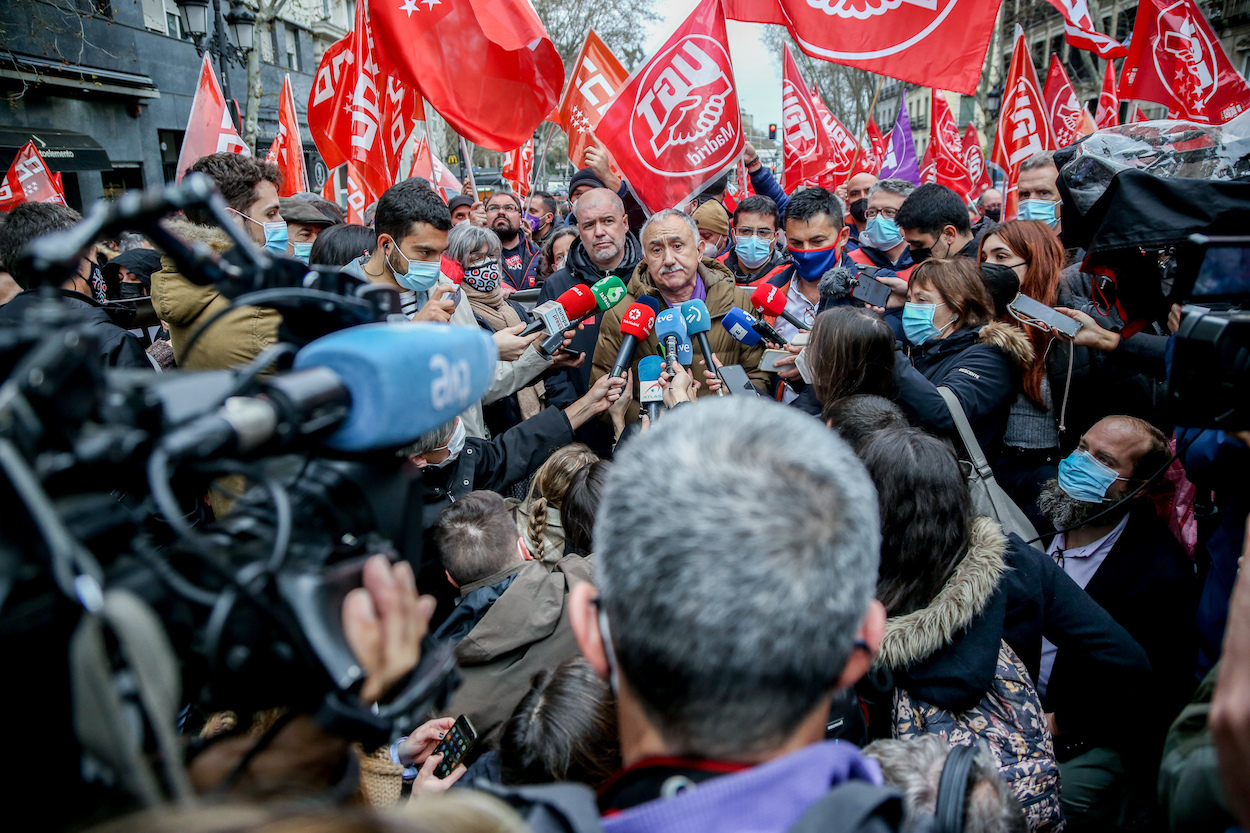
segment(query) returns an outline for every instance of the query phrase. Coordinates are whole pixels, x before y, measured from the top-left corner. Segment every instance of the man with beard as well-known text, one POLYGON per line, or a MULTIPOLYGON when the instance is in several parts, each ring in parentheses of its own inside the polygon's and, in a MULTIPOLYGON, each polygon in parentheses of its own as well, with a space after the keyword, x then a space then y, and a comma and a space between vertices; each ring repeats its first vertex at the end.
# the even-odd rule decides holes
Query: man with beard
POLYGON ((502 244, 501 265, 503 269, 506 283, 514 290, 533 288, 538 284, 535 276, 540 248, 521 233, 522 209, 520 198, 510 193, 499 193, 492 196, 486 206, 488 227, 496 233, 502 244))
POLYGON ((1046 483, 1037 505, 1058 530, 1047 551, 1061 567, 1144 648, 1152 668, 1151 685, 1138 697, 1106 701, 1086 682, 1089 671, 1075 658, 1044 641, 1037 687, 1047 713, 1087 711, 1086 727, 1052 726, 1063 787, 1063 799, 1070 830, 1112 828, 1126 788, 1135 793, 1152 788, 1165 732, 1191 694, 1195 684, 1196 644, 1194 629, 1196 590, 1194 566, 1146 497, 1123 500, 1168 463, 1171 455, 1166 436, 1151 424, 1131 416, 1107 416, 1084 434, 1077 449, 1060 463, 1058 477, 1046 483))

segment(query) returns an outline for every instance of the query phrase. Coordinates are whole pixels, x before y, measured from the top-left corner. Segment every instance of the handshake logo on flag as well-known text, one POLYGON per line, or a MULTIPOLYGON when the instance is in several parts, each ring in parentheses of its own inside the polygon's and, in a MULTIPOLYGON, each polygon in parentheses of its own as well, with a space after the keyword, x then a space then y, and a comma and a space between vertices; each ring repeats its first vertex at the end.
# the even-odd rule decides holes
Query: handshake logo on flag
POLYGON ((651 71, 641 84, 635 108, 633 145, 648 166, 666 172, 724 167, 736 146, 735 114, 727 112, 726 102, 733 93, 730 59, 718 41, 705 36, 695 35, 683 39, 668 56, 653 61, 651 71))
POLYGON ((808 5, 829 15, 847 19, 861 20, 885 14, 906 4, 933 11, 937 8, 937 0, 807 0, 808 5))

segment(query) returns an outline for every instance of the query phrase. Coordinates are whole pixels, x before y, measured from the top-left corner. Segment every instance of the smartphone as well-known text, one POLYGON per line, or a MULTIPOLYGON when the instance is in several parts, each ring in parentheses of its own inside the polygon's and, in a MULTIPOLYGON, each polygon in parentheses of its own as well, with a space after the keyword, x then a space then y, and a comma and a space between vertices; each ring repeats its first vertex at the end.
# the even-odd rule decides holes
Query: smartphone
POLYGON ((739 365, 727 365, 720 368, 721 376, 725 383, 724 389, 727 394, 752 394, 758 396, 759 392, 751 382, 744 369, 739 365))
POLYGON ((1073 338, 1082 326, 1080 322, 1024 294, 1020 294, 1007 306, 1023 318, 1040 320, 1069 338, 1073 338))
POLYGON ((866 304, 884 308, 891 294, 891 288, 878 280, 861 272, 857 277, 857 282, 852 289, 852 296, 866 304))
POLYGON ((764 352, 759 364, 758 369, 770 372, 777 372, 776 362, 784 357, 795 355, 786 350, 776 349, 766 349, 764 352))
POLYGON ((468 719, 465 715, 460 715, 431 755, 444 755, 443 759, 434 770, 433 774, 435 778, 445 778, 464 760, 468 753, 472 749, 477 738, 476 732, 468 719))
POLYGON ((581 355, 581 352, 570 348, 562 346, 558 350, 557 352, 563 353, 575 358, 581 355))

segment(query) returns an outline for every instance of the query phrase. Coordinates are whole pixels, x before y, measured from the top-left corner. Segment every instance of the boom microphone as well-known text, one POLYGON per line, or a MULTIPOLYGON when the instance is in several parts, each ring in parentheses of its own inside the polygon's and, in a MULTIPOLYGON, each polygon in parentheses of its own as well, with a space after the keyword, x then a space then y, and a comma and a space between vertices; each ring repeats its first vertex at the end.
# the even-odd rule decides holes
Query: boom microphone
POLYGON ((754 308, 763 315, 780 316, 800 331, 809 331, 810 327, 785 309, 786 303, 786 296, 779 287, 766 282, 761 284, 752 292, 751 301, 754 308))
POLYGON ((656 317, 655 332, 666 357, 666 361, 671 373, 678 360, 678 347, 686 336, 686 326, 679 309, 671 308, 662 312, 656 317))
POLYGON ((579 284, 565 291, 556 299, 536 306, 530 313, 537 319, 527 326, 519 335, 523 338, 543 330, 549 335, 568 330, 571 320, 586 316, 596 308, 596 299, 589 287, 579 284))
POLYGON ((639 363, 639 402, 646 407, 647 413, 653 425, 659 417, 661 408, 663 404, 663 391, 660 384, 661 367, 662 363, 660 357, 652 355, 643 357, 639 363))
POLYGON ((850 296, 858 281, 856 274, 846 267, 838 266, 824 272, 818 283, 818 288, 820 295, 822 308, 830 303, 842 300, 850 296))
POLYGON ((637 342, 646 339, 651 333, 656 321, 656 313, 652 306, 640 300, 629 307, 621 322, 622 343, 610 374, 614 378, 623 377, 631 361, 637 342))

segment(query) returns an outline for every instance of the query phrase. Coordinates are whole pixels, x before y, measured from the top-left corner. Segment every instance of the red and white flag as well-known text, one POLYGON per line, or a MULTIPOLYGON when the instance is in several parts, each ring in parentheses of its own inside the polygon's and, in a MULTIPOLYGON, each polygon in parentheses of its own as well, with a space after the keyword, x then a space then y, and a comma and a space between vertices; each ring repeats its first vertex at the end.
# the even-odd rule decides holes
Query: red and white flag
POLYGON ((66 205, 59 175, 50 172, 32 140, 18 151, 4 179, 0 181, 0 212, 7 212, 22 202, 44 202, 66 205))
POLYGON ((931 184, 937 182, 937 167, 934 144, 931 140, 926 146, 926 149, 919 164, 920 184, 931 184))
POLYGON ((1003 220, 1016 219, 1017 205, 1017 181, 1021 163, 1036 153, 1055 149, 1054 138, 1047 118, 1044 98, 1021 26, 1016 24, 1014 46, 1007 81, 1004 89, 996 136, 991 157, 992 161, 1007 173, 1007 187, 1004 197, 1003 220))
POLYGON ((1144 122, 1149 120, 1135 103, 1129 120, 1130 123, 1135 123, 1144 122))
POLYGON ((595 32, 591 28, 579 52, 559 106, 559 122, 568 137, 568 157, 575 167, 585 167, 584 152, 594 143, 590 133, 596 128, 612 97, 628 78, 628 72, 595 32))
POLYGON ((1153 102, 1165 105, 1180 118, 1207 124, 1224 124, 1250 107, 1250 87, 1232 65, 1202 12, 1192 0, 1141 0, 1128 55, 1122 67, 1118 94, 1120 98, 1153 102))
POLYGON ((425 117, 417 93, 379 70, 365 2, 358 2, 353 30, 327 49, 318 68, 308 102, 308 120, 313 140, 325 163, 331 168, 352 161, 357 178, 367 181, 371 194, 379 195, 398 180, 401 151, 413 129, 416 117, 425 117))
POLYGON ((1093 133, 1096 128, 1085 107, 1080 104, 1069 78, 1057 56, 1053 52, 1043 92, 1047 110, 1047 116, 1058 147, 1065 147, 1072 144, 1081 137, 1093 133))
POLYGON ((192 106, 177 164, 176 181, 181 181, 186 169, 201 157, 220 152, 232 152, 250 156, 251 152, 243 142, 234 125, 207 53, 203 61, 196 93, 192 106))
POLYGON ((962 141, 945 95, 941 90, 931 89, 931 131, 928 149, 932 150, 935 169, 934 176, 937 183, 948 187, 964 198, 973 190, 963 153, 962 141))
POLYGON ((1073 47, 1093 52, 1105 59, 1123 58, 1128 52, 1126 47, 1112 37, 1097 31, 1091 16, 1087 0, 1050 0, 1051 4, 1063 15, 1065 23, 1065 39, 1073 47))
MULTIPOLYGON (((785 186, 789 191, 805 183, 816 183, 835 166, 833 149, 823 104, 815 93, 809 93, 807 84, 787 44, 783 49, 782 114, 782 131, 785 186)), ((828 120, 833 120, 832 114, 827 115, 828 120)), ((846 161, 849 171, 849 157, 846 161)))
POLYGON ((867 137, 870 145, 875 163, 874 175, 879 175, 882 167, 882 164, 886 154, 887 142, 881 133, 878 126, 875 122, 874 118, 870 115, 866 128, 867 137))
POLYGON ((856 159, 857 139, 831 112, 814 88, 811 94, 812 105, 828 139, 832 155, 829 159, 826 172, 811 182, 832 191, 855 173, 852 169, 856 159))
POLYGON ((699 189, 733 165, 744 147, 741 119, 720 0, 703 0, 651 58, 630 76, 604 113, 596 134, 611 153, 641 204, 649 211, 685 204, 699 189))
POLYGON ((337 204, 339 204, 337 179, 339 170, 338 167, 330 170, 322 187, 321 196, 328 201, 337 204))
POLYGON ((1114 66, 1111 61, 1107 61, 1103 85, 1100 94, 1097 111, 1095 118, 1095 124, 1098 129, 1120 126, 1119 109, 1120 103, 1117 89, 1114 66))
POLYGON ((731 215, 735 212, 739 203, 755 193, 747 172, 744 160, 740 157, 735 170, 735 175, 727 190, 724 205, 731 215))
POLYGON ((534 161, 534 146, 532 138, 522 146, 510 152, 506 155, 502 169, 502 177, 511 184, 513 193, 517 194, 523 202, 529 197, 534 161))
POLYGON ((986 164, 981 144, 980 137, 974 124, 969 122, 962 141, 963 156, 972 187, 969 193, 970 199, 975 200, 986 190, 992 187, 992 180, 986 164))
POLYGON ((279 196, 288 197, 299 192, 309 190, 301 134, 300 136, 297 111, 288 72, 285 77, 279 100, 279 131, 270 147, 266 161, 277 166, 282 173, 283 183, 279 191, 279 196))
POLYGON ((374 54, 384 71, 421 95, 467 141, 503 153, 524 143, 558 105, 565 78, 564 66, 530 0, 368 0, 370 21, 378 51, 374 54))
POLYGON ((446 202, 461 192, 463 185, 440 159, 433 158, 429 150, 426 138, 421 138, 414 147, 413 162, 409 177, 422 177, 432 183, 446 202))
POLYGON ((346 167, 346 222, 350 224, 365 225, 365 210, 378 199, 378 195, 371 190, 366 179, 351 161, 344 163, 346 167))
POLYGON ((971 95, 976 91, 1001 0, 725 0, 725 17, 735 20, 783 25, 806 54, 819 59, 855 67, 916 84, 938 87, 971 95))

